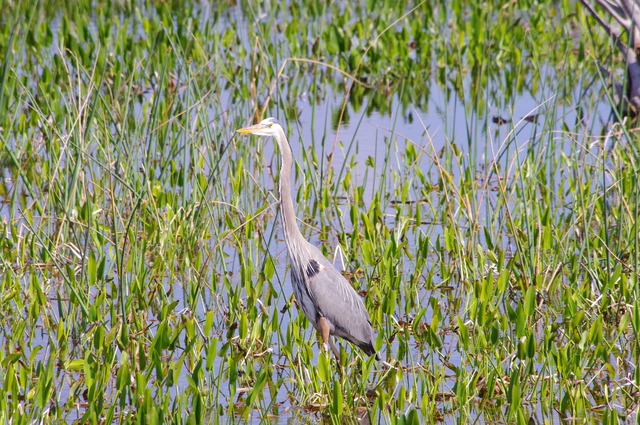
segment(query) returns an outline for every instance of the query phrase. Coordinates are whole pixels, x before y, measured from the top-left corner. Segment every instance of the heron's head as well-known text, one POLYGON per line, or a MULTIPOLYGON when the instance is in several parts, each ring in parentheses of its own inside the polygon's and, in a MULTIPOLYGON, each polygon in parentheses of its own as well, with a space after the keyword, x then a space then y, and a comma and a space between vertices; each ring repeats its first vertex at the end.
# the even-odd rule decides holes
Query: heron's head
POLYGON ((269 117, 257 124, 236 130, 239 133, 248 133, 263 136, 275 136, 281 127, 275 118, 269 117))

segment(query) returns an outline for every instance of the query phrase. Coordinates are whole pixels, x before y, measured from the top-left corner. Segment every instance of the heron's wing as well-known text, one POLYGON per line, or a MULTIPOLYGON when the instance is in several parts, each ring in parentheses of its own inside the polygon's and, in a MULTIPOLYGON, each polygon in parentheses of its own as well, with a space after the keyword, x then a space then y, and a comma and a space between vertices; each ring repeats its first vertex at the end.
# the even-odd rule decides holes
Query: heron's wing
POLYGON ((368 313, 361 298, 345 278, 318 251, 320 257, 309 261, 306 272, 308 289, 320 313, 333 324, 335 334, 351 341, 368 352, 373 351, 373 332, 368 313))

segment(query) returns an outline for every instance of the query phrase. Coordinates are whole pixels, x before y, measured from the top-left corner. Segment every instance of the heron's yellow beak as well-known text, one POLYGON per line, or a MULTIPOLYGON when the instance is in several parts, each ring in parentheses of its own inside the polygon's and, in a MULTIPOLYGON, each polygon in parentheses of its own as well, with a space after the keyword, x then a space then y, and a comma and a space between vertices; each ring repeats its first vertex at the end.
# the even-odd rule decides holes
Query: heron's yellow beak
POLYGON ((264 127, 259 124, 257 124, 255 125, 242 128, 236 130, 236 132, 241 133, 252 133, 264 127))

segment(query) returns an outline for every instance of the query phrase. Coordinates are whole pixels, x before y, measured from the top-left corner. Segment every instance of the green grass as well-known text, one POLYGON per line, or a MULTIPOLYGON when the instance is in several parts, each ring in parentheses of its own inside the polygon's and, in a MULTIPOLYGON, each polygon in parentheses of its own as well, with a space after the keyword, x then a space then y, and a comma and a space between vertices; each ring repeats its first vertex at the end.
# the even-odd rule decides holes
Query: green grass
POLYGON ((0 6, 0 166, 0 421, 15 423, 210 423, 309 422, 354 423, 367 416, 371 423, 633 423, 637 418, 640 311, 638 281, 638 136, 632 125, 603 125, 608 112, 595 58, 607 58, 608 43, 575 32, 587 19, 574 4, 453 4, 356 2, 339 6, 311 0, 283 7, 273 4, 73 3, 5 4, 0 6), (378 336, 376 344, 386 365, 341 342, 341 363, 318 349, 317 338, 292 298, 277 207, 277 158, 271 141, 232 135, 234 130, 263 114, 281 118, 297 155, 294 196, 303 233, 332 260, 337 243, 345 253, 345 275, 364 298, 378 336), (520 120, 523 98, 535 101, 536 122, 520 120), (493 116, 505 117, 505 125, 493 123, 493 116))

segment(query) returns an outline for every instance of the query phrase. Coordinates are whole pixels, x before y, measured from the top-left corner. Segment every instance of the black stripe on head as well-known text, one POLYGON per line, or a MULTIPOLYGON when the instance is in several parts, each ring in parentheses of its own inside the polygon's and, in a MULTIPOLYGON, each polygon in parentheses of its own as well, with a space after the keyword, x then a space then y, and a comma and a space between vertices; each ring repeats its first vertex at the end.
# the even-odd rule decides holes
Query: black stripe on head
POLYGON ((319 273, 320 269, 320 266, 318 262, 314 260, 310 260, 309 264, 307 265, 306 272, 308 278, 311 278, 319 273))

